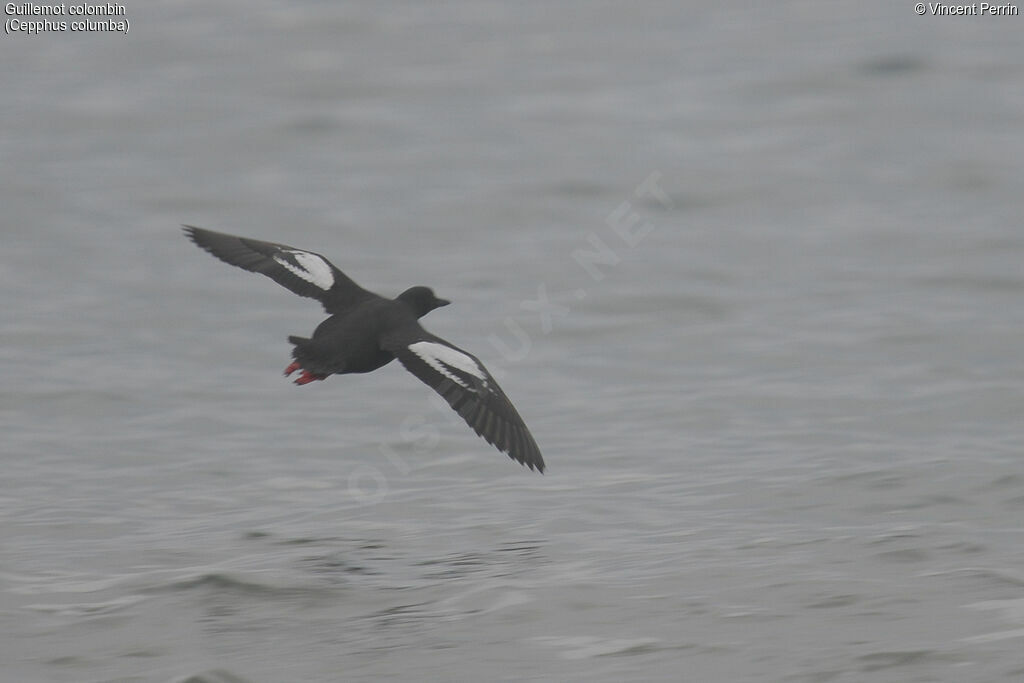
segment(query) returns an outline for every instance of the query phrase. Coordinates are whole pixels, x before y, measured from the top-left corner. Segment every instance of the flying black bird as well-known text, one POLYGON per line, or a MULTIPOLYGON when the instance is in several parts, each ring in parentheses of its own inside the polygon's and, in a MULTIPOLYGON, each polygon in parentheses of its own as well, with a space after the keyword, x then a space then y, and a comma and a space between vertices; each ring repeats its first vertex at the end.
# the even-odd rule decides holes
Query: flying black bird
POLYGON ((441 395, 478 435, 515 460, 542 473, 546 468, 538 446, 521 417, 487 369, 475 356, 424 330, 417 320, 434 309, 451 303, 436 297, 430 287, 414 286, 390 300, 362 288, 319 254, 284 245, 239 237, 186 225, 183 230, 195 244, 226 263, 267 276, 298 295, 318 299, 330 315, 315 330, 311 338, 291 336, 293 362, 285 369, 285 375, 302 370, 295 383, 301 386, 333 374, 366 373, 381 367, 396 358, 413 374, 441 395))

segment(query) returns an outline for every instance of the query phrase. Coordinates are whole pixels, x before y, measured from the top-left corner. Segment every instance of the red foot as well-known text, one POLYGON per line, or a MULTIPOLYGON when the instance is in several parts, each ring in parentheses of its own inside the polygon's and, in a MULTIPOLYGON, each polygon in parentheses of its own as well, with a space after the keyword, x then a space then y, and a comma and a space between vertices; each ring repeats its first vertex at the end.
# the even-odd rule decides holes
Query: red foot
POLYGON ((301 367, 298 361, 293 361, 284 371, 284 376, 290 376, 292 373, 301 368, 301 367))
POLYGON ((307 370, 303 370, 303 373, 293 382, 297 385, 304 385, 314 381, 323 380, 327 377, 325 376, 312 373, 307 370))

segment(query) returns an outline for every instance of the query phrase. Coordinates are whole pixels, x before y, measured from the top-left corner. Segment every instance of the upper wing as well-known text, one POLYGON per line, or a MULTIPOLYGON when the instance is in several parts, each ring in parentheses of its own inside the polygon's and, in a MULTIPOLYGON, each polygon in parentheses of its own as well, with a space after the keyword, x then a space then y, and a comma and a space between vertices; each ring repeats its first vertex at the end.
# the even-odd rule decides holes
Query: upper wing
POLYGON ((476 357, 423 330, 416 324, 416 334, 404 334, 390 340, 385 340, 384 348, 398 358, 409 371, 440 394, 479 436, 518 462, 543 473, 545 465, 538 446, 521 417, 495 380, 476 357))
POLYGON ((195 244, 226 263, 265 275, 298 295, 314 298, 320 301, 328 313, 335 314, 342 312, 359 302, 377 296, 362 288, 346 276, 325 258, 318 254, 284 245, 235 236, 191 226, 183 226, 186 234, 195 244))

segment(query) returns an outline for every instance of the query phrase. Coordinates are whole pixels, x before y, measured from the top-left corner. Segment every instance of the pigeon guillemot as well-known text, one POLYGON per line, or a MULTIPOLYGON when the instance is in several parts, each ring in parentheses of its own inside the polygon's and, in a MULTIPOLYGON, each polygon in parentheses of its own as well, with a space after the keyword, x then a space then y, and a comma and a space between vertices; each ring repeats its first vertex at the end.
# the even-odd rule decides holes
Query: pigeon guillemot
POLYGON ((405 368, 441 395, 478 435, 515 460, 542 473, 546 468, 538 446, 521 417, 487 369, 475 356, 424 330, 417 320, 434 309, 451 303, 436 297, 430 287, 414 286, 390 300, 362 288, 319 254, 284 245, 234 236, 187 225, 183 230, 195 244, 226 263, 267 276, 298 295, 318 299, 330 315, 315 330, 311 338, 291 336, 293 362, 285 369, 285 376, 303 370, 294 383, 302 385, 337 374, 370 372, 398 358, 405 368))

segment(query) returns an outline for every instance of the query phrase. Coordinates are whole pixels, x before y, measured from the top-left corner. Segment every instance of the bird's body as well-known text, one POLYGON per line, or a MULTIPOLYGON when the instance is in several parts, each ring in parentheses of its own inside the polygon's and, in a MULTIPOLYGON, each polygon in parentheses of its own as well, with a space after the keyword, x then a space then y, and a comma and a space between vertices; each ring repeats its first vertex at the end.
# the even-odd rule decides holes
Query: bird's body
POLYGON ((429 287, 416 286, 390 300, 361 288, 321 255, 287 246, 229 235, 185 225, 186 235, 198 246, 227 263, 265 275, 299 295, 319 299, 330 316, 319 324, 310 338, 291 336, 293 362, 284 370, 286 375, 302 370, 295 383, 301 385, 324 379, 331 374, 368 373, 398 358, 407 369, 440 394, 481 437, 518 462, 543 473, 545 465, 540 451, 521 417, 482 363, 473 355, 424 330, 417 320, 431 311, 450 302, 437 298, 429 287))
POLYGON ((369 300, 353 310, 331 316, 319 324, 310 338, 290 336, 289 341, 294 344, 293 355, 300 368, 309 373, 326 377, 331 374, 366 373, 377 369, 394 360, 395 356, 377 343, 378 339, 409 323, 409 314, 392 309, 387 299, 369 300))

